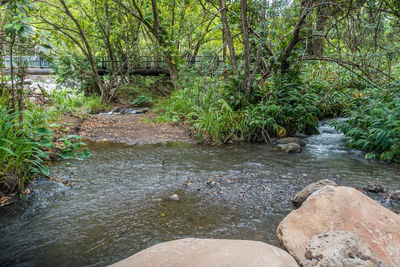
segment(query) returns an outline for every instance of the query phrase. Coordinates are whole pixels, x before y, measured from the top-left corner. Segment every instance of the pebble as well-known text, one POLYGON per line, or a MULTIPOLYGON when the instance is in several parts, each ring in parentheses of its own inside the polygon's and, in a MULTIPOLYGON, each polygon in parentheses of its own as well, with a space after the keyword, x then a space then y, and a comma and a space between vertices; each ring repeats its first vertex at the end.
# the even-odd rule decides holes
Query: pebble
POLYGON ((173 201, 179 201, 180 199, 178 195, 176 194, 174 194, 170 196, 169 195, 168 200, 173 201))

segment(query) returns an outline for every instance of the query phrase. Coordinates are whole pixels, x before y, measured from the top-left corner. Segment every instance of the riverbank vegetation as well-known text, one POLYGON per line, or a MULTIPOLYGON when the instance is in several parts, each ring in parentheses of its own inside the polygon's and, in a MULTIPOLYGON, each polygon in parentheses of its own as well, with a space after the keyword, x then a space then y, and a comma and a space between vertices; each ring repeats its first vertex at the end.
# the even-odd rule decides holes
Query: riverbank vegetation
POLYGON ((11 176, 21 177, 21 181, 14 183, 21 191, 26 178, 45 169, 43 162, 48 159, 47 146, 42 140, 49 139, 51 125, 61 114, 79 109, 82 113, 97 113, 117 103, 139 106, 155 106, 159 122, 187 123, 199 142, 222 143, 245 141, 269 142, 275 137, 317 133, 319 120, 339 116, 348 118, 332 124, 348 136, 348 146, 366 151, 366 157, 400 162, 399 89, 400 73, 399 40, 400 6, 397 0, 382 1, 348 0, 335 1, 315 0, 234 1, 184 0, 123 1, 119 0, 84 1, 52 0, 38 1, 8 0, 2 1, 0 27, 1 102, 1 150, 3 162, 0 171, 2 186, 8 185, 11 176), (24 81, 31 67, 32 57, 46 61, 55 73, 60 88, 49 92, 39 88, 50 102, 45 105, 32 104, 28 98, 29 90, 24 81), (151 78, 146 75, 158 75, 151 78))

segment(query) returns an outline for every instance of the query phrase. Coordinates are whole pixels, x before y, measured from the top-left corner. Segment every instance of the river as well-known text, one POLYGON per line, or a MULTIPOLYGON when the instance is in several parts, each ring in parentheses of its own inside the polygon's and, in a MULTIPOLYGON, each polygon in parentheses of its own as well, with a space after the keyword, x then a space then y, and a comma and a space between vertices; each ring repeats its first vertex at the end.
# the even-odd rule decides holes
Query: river
MULTIPOLYGON (((0 214, 0 265, 37 266, 104 266, 125 258, 143 249, 160 242, 187 237, 243 239, 258 240, 277 245, 275 234, 278 223, 293 209, 291 202, 292 196, 310 182, 326 178, 332 179, 339 184, 358 188, 372 181, 377 181, 389 190, 400 189, 400 165, 365 160, 361 152, 346 149, 344 136, 322 122, 320 134, 305 138, 307 145, 301 154, 286 154, 273 150, 272 146, 260 144, 242 144, 222 146, 191 145, 180 143, 129 146, 120 144, 102 143, 91 143, 92 159, 59 162, 51 166, 52 176, 76 185, 71 187, 45 179, 36 180, 31 184, 34 194, 26 199, 22 207, 4 210, 0 214), (164 199, 176 192, 181 200, 175 203, 164 199)), ((400 206, 390 202, 381 195, 370 194, 379 202, 396 212, 400 212, 400 206)))

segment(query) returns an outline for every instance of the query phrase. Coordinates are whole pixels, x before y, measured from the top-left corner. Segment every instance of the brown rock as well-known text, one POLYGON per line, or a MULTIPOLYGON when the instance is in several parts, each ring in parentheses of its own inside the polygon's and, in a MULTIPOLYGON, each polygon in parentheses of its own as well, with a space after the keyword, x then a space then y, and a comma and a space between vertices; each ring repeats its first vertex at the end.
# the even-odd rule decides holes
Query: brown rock
POLYGON ((341 187, 325 186, 325 187, 309 196, 299 209, 293 211, 282 221, 278 227, 277 234, 281 247, 285 248, 299 263, 304 264, 306 260, 305 255, 308 240, 315 236, 326 232, 338 230, 352 232, 356 234, 366 242, 367 242, 371 249, 382 261, 387 266, 400 266, 400 216, 382 206, 356 189, 347 187, 341 187))
POLYGON ((153 267, 178 266, 202 267, 237 266, 271 266, 276 267, 280 266, 285 267, 298 266, 295 260, 286 252, 278 248, 259 241, 231 240, 215 239, 203 239, 187 238, 158 244, 142 251, 128 258, 116 263, 112 266, 116 267, 127 266, 153 267))
POLYGON ((318 191, 319 190, 325 186, 329 185, 333 186, 337 186, 337 184, 333 181, 328 179, 324 179, 308 185, 303 189, 295 195, 292 201, 295 206, 298 207, 314 192, 318 191))
POLYGON ((367 184, 368 185, 363 186, 363 190, 374 193, 384 193, 385 190, 384 189, 382 185, 376 182, 371 182, 367 184))
POLYGON ((279 139, 275 142, 277 142, 277 144, 284 144, 295 143, 301 146, 305 146, 306 145, 304 141, 299 138, 293 137, 288 137, 286 138, 279 139))
POLYGON ((296 143, 290 143, 286 144, 278 144, 277 147, 278 148, 283 151, 287 153, 300 153, 302 150, 301 146, 296 143))
POLYGON ((308 242, 305 255, 306 259, 305 267, 335 267, 339 266, 354 267, 362 266, 369 267, 381 267, 383 265, 379 258, 372 252, 368 244, 355 234, 351 232, 341 231, 331 231, 312 237, 308 242))
POLYGON ((394 201, 399 201, 400 199, 400 190, 396 190, 396 191, 390 193, 390 194, 389 198, 394 201))

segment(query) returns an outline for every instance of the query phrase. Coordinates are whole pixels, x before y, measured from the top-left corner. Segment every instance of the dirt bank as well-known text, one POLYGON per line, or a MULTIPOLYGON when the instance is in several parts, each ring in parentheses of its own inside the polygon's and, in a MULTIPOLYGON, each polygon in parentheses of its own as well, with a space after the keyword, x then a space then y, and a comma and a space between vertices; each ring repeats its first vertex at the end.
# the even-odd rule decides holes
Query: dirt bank
POLYGON ((195 143, 195 140, 189 136, 189 132, 186 127, 172 126, 168 124, 157 124, 151 123, 153 116, 151 111, 145 114, 129 114, 107 115, 95 115, 91 116, 80 124, 80 128, 77 133, 85 139, 88 139, 94 141, 107 141, 125 143, 130 145, 141 144, 153 144, 164 143, 172 141, 181 141, 191 143, 195 143))

